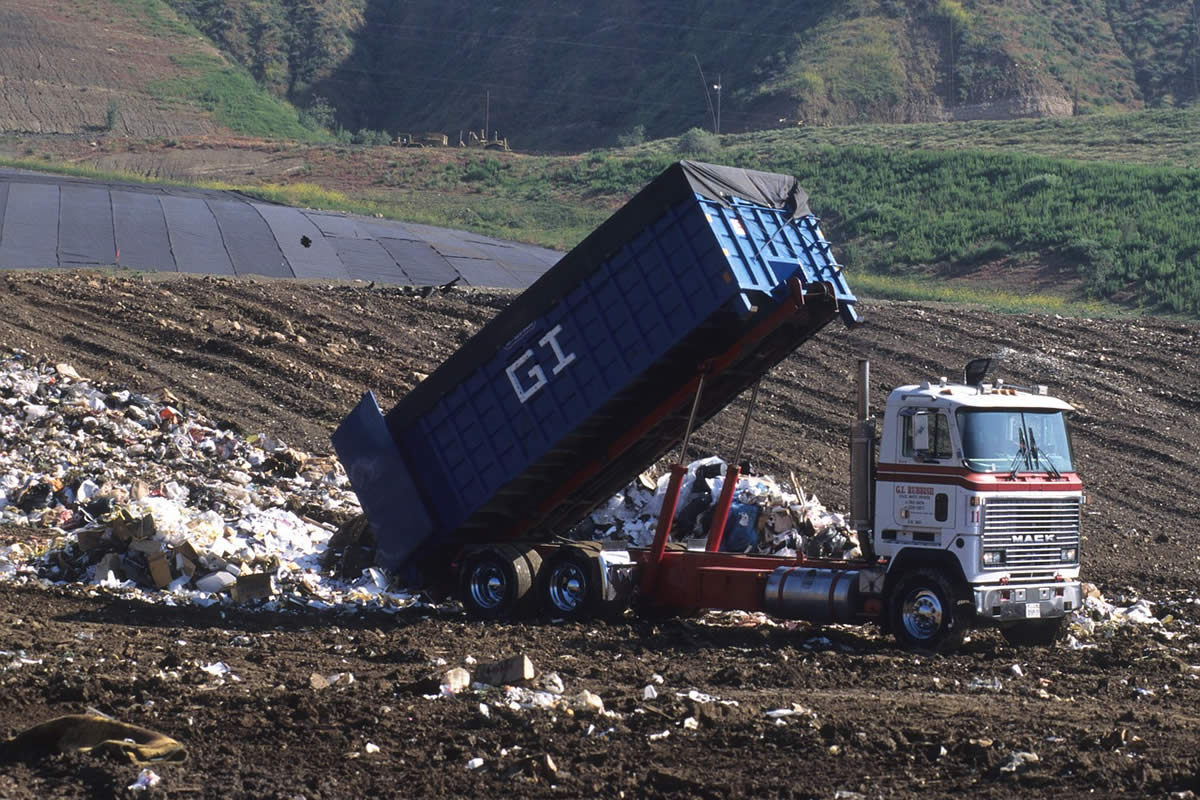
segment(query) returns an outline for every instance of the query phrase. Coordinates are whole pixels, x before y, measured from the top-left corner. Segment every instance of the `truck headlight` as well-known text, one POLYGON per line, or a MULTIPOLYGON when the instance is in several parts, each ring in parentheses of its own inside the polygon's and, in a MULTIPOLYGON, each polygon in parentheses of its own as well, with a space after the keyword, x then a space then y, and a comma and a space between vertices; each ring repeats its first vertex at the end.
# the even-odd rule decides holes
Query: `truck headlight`
POLYGON ((985 566, 995 566, 1002 565, 1006 562, 1005 555, 1005 551, 1001 550, 985 550, 982 555, 982 564, 985 566))
POLYGON ((1066 548, 1061 550, 1060 556, 1063 563, 1074 563, 1078 561, 1078 548, 1066 548))

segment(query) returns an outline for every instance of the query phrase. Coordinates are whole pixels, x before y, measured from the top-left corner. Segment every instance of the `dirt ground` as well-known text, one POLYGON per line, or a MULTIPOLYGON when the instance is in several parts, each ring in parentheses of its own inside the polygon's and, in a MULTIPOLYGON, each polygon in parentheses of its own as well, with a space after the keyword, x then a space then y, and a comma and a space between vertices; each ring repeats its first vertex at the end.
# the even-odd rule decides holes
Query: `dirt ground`
MULTIPOLYGON (((479 624, 450 609, 412 609, 396 614, 318 615, 140 605, 83 589, 51 591, 0 584, 0 739, 50 717, 92 708, 179 739, 190 751, 186 763, 154 765, 163 782, 149 794, 176 797, 718 797, 1185 796, 1200 790, 1200 655, 1195 477, 1200 459, 1195 413, 1200 405, 1200 325, 1179 322, 1082 320, 913 303, 871 302, 862 307, 867 324, 848 332, 836 322, 780 366, 764 384, 746 449, 759 470, 796 479, 830 506, 845 508, 855 358, 871 358, 874 409, 900 382, 957 375, 970 356, 1001 355, 1000 375, 1017 384, 1043 383, 1076 406, 1074 443, 1087 494, 1083 571, 1109 599, 1150 598, 1162 624, 1116 626, 1083 646, 1014 650, 992 631, 977 632, 953 657, 905 654, 871 628, 818 627, 730 615, 595 624, 479 624), (588 689, 606 709, 513 709, 496 691, 450 698, 426 696, 447 668, 519 654, 561 677, 567 697, 588 689), (217 661, 231 669, 222 679, 201 669, 217 661), (355 676, 318 688, 338 672, 355 676)), ((124 275, 4 273, 0 344, 70 363, 83 375, 148 393, 166 387, 186 404, 245 433, 269 432, 306 451, 329 453, 328 434, 368 387, 389 407, 511 298, 502 293, 456 292, 424 298, 391 288, 186 278, 151 280, 124 275)), ((130 796, 137 766, 77 753, 0 764, 0 798, 130 796)), ((687 457, 731 454, 741 422, 740 402, 701 431, 687 457)), ((29 531, 8 528, 0 539, 21 540, 29 531)))

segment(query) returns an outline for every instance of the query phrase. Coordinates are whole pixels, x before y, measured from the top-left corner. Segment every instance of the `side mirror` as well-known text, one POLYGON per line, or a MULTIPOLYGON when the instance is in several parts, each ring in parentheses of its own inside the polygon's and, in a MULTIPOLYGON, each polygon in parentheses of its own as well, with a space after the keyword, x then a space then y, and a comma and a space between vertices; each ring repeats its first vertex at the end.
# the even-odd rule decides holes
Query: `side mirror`
POLYGON ((914 449, 917 453, 928 451, 930 447, 929 414, 926 412, 917 412, 913 417, 913 445, 914 449))
POLYGON ((992 358, 976 358, 967 363, 964 369, 964 385, 973 386, 980 384, 990 369, 992 364, 992 358))

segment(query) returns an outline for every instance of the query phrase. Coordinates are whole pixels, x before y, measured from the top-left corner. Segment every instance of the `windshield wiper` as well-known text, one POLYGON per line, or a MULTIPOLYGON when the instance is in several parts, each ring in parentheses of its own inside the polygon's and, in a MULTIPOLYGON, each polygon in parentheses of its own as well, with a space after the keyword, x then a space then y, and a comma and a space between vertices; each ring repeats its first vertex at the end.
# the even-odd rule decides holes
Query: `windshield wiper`
MULTIPOLYGON (((1041 459, 1039 453, 1032 429, 1029 429, 1029 436, 1030 450, 1032 457, 1033 465, 1035 468, 1040 466, 1041 459)), ((1047 473, 1057 480, 1061 478, 1061 474, 1052 462, 1048 455, 1046 458, 1047 473)))
POLYGON ((1024 426, 1019 429, 1019 447, 1010 466, 1009 478, 1014 480, 1023 461, 1027 469, 1029 468, 1028 455, 1028 451, 1024 426))

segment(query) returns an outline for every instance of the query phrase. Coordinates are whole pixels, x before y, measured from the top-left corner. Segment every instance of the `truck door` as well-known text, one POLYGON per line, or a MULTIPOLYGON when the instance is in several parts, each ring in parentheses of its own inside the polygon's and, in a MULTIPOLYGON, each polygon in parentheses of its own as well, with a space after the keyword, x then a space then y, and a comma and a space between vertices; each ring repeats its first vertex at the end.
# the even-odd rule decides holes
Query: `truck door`
POLYGON ((953 448, 949 416, 945 411, 925 408, 911 408, 900 411, 900 462, 928 468, 923 476, 920 470, 910 470, 910 480, 896 483, 894 509, 896 524, 905 527, 923 527, 954 528, 955 522, 954 486, 938 481, 953 465, 953 448))

